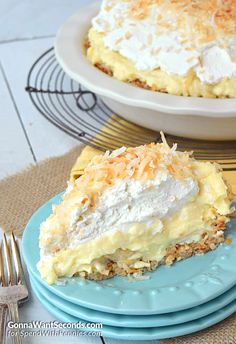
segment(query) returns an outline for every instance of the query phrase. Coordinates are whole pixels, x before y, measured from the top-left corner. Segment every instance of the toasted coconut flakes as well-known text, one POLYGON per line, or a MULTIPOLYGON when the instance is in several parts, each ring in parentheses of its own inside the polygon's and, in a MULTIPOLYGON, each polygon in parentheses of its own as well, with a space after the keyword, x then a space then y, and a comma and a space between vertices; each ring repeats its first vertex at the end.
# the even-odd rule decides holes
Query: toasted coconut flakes
POLYGON ((143 275, 139 273, 134 273, 132 276, 134 281, 137 280, 135 281, 139 280, 137 281, 143 281, 151 279, 149 278, 151 277, 147 275, 143 275))
MULTIPOLYGON (((82 176, 76 180, 75 184, 81 194, 81 205, 87 203, 93 206, 96 202, 97 197, 102 193, 104 189, 114 184, 117 180, 126 179, 146 180, 154 178, 156 172, 161 171, 172 174, 175 178, 184 179, 192 175, 190 154, 185 152, 176 152, 177 144, 170 148, 162 132, 161 134, 163 143, 157 144, 153 143, 133 148, 122 147, 112 152, 107 152, 102 156, 95 156, 87 167, 86 167, 82 176)), ((70 192, 76 192, 74 189, 70 192)))
POLYGON ((140 158, 136 158, 132 159, 129 163, 128 162, 127 169, 130 169, 136 166, 137 166, 138 162, 139 164, 140 158))
POLYGON ((153 42, 153 38, 152 34, 149 34, 148 37, 147 42, 150 46, 153 42))
POLYGON ((236 0, 226 0, 222 1, 216 0, 196 0, 194 1, 188 0, 130 0, 130 16, 138 20, 142 20, 148 16, 150 8, 154 6, 158 7, 160 12, 157 16, 157 23, 158 29, 162 29, 170 31, 174 31, 177 29, 184 32, 184 41, 192 39, 197 44, 202 43, 204 44, 223 37, 236 35, 236 0), (169 16, 172 16, 173 20, 169 21, 169 16), (168 18, 163 14, 168 13, 168 18))
POLYGON ((110 151, 106 151, 104 155, 104 158, 106 158, 110 155, 110 151))
POLYGON ((176 143, 172 146, 171 151, 174 152, 177 150, 177 144, 176 143))
POLYGON ((169 147, 164 134, 162 131, 160 133, 163 144, 169 147))
POLYGON ((117 45, 123 41, 123 37, 121 37, 115 41, 116 46, 117 45))
POLYGON ((108 5, 104 8, 106 12, 110 12, 112 9, 112 7, 108 5))
POLYGON ((120 155, 125 152, 127 148, 126 147, 122 147, 118 149, 113 151, 110 155, 110 158, 114 158, 120 155))
POLYGON ((232 244, 232 239, 230 238, 226 238, 228 239, 225 239, 224 243, 228 245, 232 244))
POLYGON ((132 36, 130 32, 126 32, 125 35, 125 37, 127 40, 131 38, 132 36))
POLYGON ((131 176, 129 177, 133 176, 134 172, 134 170, 130 170, 132 169, 128 170, 127 174, 128 172, 128 176, 131 176))
POLYGON ((159 54, 161 52, 161 48, 160 47, 158 48, 152 49, 152 53, 155 54, 159 54))

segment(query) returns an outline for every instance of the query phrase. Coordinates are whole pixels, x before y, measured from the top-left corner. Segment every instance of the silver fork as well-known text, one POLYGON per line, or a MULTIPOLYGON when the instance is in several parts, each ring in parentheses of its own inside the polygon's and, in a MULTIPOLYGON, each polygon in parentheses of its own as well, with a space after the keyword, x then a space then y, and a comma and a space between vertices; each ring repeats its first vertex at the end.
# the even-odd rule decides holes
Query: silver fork
MULTIPOLYGON (((6 329, 7 313, 7 305, 0 305, 0 327, 1 325, 0 332, 0 343, 1 343, 5 344, 6 340, 6 329)), ((6 287, 5 275, 3 270, 3 266, 2 255, 0 251, 0 287, 6 287)))
POLYGON ((6 329, 8 313, 7 305, 1 305, 0 308, 0 338, 0 342, 1 344, 5 344, 6 342, 6 329))
MULTIPOLYGON (((27 300, 28 296, 28 292, 24 276, 20 255, 18 245, 13 232, 11 234, 11 247, 4 232, 3 237, 0 254, 0 267, 1 275, 2 287, 0 287, 0 305, 4 306, 5 304, 8 307, 10 320, 14 322, 19 322, 19 314, 18 307, 19 303, 27 300), (6 277, 5 271, 6 269, 7 275, 6 277)), ((14 344, 22 344, 22 338, 20 335, 19 329, 15 329, 15 334, 12 338, 14 344)))

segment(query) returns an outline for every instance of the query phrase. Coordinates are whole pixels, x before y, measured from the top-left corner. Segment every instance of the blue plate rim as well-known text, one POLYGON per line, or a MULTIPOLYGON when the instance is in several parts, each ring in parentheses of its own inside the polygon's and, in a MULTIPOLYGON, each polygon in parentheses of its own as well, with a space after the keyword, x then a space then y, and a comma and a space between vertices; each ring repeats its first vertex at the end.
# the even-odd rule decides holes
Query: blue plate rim
MULTIPOLYGON (((173 299, 173 294, 175 299, 180 303, 175 307, 171 304, 162 306, 156 301, 162 299, 155 296, 159 294, 155 289, 150 292, 150 296, 135 293, 124 295, 126 290, 114 290, 107 306, 100 302, 100 299, 107 300, 107 295, 109 288, 99 285, 90 281, 80 279, 76 286, 81 296, 87 290, 90 294, 86 293, 83 299, 74 298, 65 294, 62 286, 49 285, 41 279, 35 265, 32 266, 31 257, 32 259, 32 250, 28 250, 27 245, 36 245, 31 239, 37 230, 39 235, 39 224, 46 216, 43 215, 46 209, 47 216, 50 213, 49 209, 53 203, 58 203, 63 193, 60 193, 41 206, 32 216, 29 221, 23 234, 22 243, 22 253, 27 266, 32 268, 32 274, 47 288, 55 294, 68 301, 85 307, 105 312, 120 314, 139 315, 144 315, 169 313, 194 307, 200 305, 213 299, 224 293, 236 284, 236 276, 235 271, 227 270, 227 283, 226 281, 226 273, 223 280, 217 271, 211 271, 207 270, 204 277, 206 279, 204 287, 204 295, 203 297, 201 287, 194 291, 192 285, 186 285, 179 289, 175 287, 171 288, 164 293, 166 300, 173 299), (125 306, 124 299, 125 295, 136 308, 125 306), (140 297, 144 299, 144 305, 135 306, 140 301, 140 297), (185 304, 179 302, 178 299, 185 300, 185 304), (209 290, 205 287, 209 287, 209 290)), ((218 258, 217 263, 211 267, 217 267, 219 271, 225 260, 218 258)), ((38 245, 34 248, 39 250, 38 245)), ((222 259, 226 256, 222 254, 222 259)), ((36 239, 38 242, 38 234, 36 239)), ((236 251, 235 256, 236 259, 236 251)))
POLYGON ((41 295, 52 300, 56 307, 69 314, 87 321, 97 322, 101 321, 104 325, 120 327, 144 327, 142 328, 169 326, 175 325, 195 320, 215 312, 226 306, 235 300, 236 300, 236 286, 233 287, 225 293, 219 296, 219 297, 199 306, 182 311, 164 314, 140 316, 141 315, 124 315, 108 313, 97 311, 73 304, 70 302, 60 298, 44 287, 29 271, 30 279, 37 287, 41 295), (84 312, 89 312, 89 314, 84 314, 84 312))
MULTIPOLYGON (((109 338, 119 339, 126 340, 134 340, 138 341, 143 340, 158 340, 177 337, 186 335, 201 331, 214 325, 222 321, 236 312, 236 300, 227 306, 205 317, 187 323, 176 325, 163 327, 143 328, 129 328, 109 326, 105 325, 101 331, 102 336, 109 338)), ((69 322, 76 322, 81 321, 85 323, 87 322, 72 316, 64 312, 44 298, 42 296, 31 280, 35 294, 38 299, 42 304, 51 314, 57 318, 62 321, 69 322)))

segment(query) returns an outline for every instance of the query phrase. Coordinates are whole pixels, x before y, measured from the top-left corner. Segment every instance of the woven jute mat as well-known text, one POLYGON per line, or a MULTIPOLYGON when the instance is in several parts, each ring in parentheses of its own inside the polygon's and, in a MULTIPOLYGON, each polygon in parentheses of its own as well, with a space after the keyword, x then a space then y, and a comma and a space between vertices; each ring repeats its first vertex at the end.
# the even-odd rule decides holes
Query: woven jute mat
MULTIPOLYGON (((63 156, 49 159, 34 166, 32 166, 17 174, 0 181, 0 226, 5 232, 15 230, 20 235, 23 231, 27 222, 33 213, 44 203, 58 193, 64 190, 66 186, 66 182, 69 178, 71 168, 83 147, 79 146, 63 156)), ((157 343, 164 344, 236 344, 236 313, 234 315, 222 322, 206 330, 190 335, 173 339, 163 340, 157 343)))
POLYGON ((6 232, 14 230, 19 234, 21 234, 31 216, 40 206, 51 198, 65 189, 67 185, 66 182, 69 178, 71 168, 84 147, 83 146, 79 146, 63 156, 48 159, 34 166, 29 167, 17 174, 0 181, 0 226, 6 232))

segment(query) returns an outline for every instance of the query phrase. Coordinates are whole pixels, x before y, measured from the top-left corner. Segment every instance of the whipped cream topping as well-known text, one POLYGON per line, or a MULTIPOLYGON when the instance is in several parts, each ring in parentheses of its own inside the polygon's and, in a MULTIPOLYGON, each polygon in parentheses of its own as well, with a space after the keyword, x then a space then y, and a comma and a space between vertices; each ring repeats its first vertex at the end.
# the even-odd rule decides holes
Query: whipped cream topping
POLYGON ((67 230, 70 235, 70 247, 76 247, 83 242, 94 239, 108 231, 117 230, 128 230, 132 224, 139 223, 144 224, 148 227, 153 227, 153 235, 162 230, 162 224, 160 221, 168 218, 180 209, 198 194, 198 184, 194 179, 190 178, 183 180, 178 180, 169 174, 159 172, 154 179, 146 181, 132 180, 119 180, 111 187, 105 190, 101 195, 97 203, 96 207, 91 210, 88 208, 79 209, 71 213, 71 217, 70 226, 67 230))
POLYGON ((190 70, 194 70, 201 81, 208 84, 215 84, 225 78, 229 78, 236 77, 236 36, 226 35, 206 43, 197 44, 193 45, 192 38, 186 39, 186 32, 183 32, 183 27, 176 25, 176 30, 170 30, 170 25, 174 25, 177 18, 169 11, 163 13, 161 6, 150 5, 146 16, 140 19, 130 15, 131 7, 134 1, 116 0, 103 0, 100 12, 92 21, 92 25, 95 30, 104 34, 104 44, 108 48, 119 53, 133 62, 138 71, 153 70, 159 68, 166 72, 181 76, 186 76, 190 70), (158 19, 161 15, 163 25, 159 25, 160 20, 158 19))

